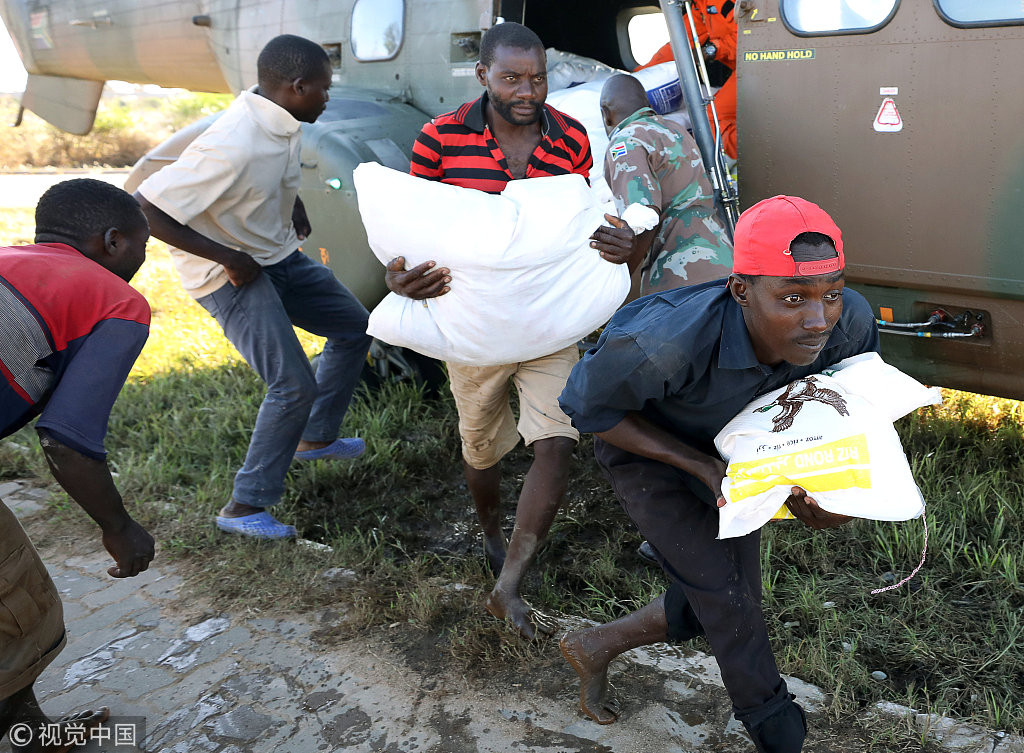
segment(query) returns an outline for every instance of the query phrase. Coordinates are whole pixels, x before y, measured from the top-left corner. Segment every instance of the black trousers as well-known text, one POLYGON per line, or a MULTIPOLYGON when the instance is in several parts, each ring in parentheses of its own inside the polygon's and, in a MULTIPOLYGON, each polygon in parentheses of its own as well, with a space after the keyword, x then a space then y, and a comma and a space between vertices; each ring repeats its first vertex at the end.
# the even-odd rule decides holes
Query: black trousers
POLYGON ((670 639, 683 640, 705 633, 718 663, 737 719, 753 727, 792 702, 773 656, 761 607, 760 531, 738 538, 717 540, 719 516, 712 493, 691 475, 658 461, 635 455, 595 438, 595 455, 628 515, 653 546, 671 583, 665 600, 670 639))

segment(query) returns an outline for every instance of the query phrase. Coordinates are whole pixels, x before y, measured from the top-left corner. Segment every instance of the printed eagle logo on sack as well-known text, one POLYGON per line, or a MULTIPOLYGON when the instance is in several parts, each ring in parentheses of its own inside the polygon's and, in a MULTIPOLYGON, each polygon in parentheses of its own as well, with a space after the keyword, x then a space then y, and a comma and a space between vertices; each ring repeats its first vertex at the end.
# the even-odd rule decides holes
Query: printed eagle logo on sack
POLYGON ((775 401, 752 411, 763 413, 768 411, 775 407, 781 407, 784 411, 773 419, 772 433, 784 432, 792 426, 797 415, 805 403, 815 401, 833 407, 840 416, 849 416, 846 400, 839 392, 819 386, 815 377, 811 376, 793 382, 786 389, 775 401))
POLYGON ((923 385, 884 362, 875 351, 848 358, 817 374, 806 376, 759 397, 749 404, 715 436, 715 447, 729 466, 721 488, 728 504, 719 509, 719 539, 748 535, 773 518, 793 517, 785 503, 796 485, 806 490, 823 509, 831 513, 883 521, 910 520, 921 516, 925 506, 893 423, 918 407, 942 403, 939 389, 923 385), (814 400, 829 407, 815 408, 814 400))

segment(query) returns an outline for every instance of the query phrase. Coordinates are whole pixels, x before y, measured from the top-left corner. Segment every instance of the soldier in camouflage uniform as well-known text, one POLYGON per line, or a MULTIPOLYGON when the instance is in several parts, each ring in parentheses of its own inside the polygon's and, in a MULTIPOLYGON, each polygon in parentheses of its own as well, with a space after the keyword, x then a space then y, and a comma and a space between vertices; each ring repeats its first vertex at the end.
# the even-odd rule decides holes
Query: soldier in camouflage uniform
POLYGON ((640 293, 644 295, 725 277, 731 273, 732 247, 727 235, 715 215, 712 190, 705 173, 696 143, 683 126, 660 116, 650 109, 645 91, 638 80, 629 75, 617 75, 608 79, 602 90, 600 105, 609 141, 604 172, 620 212, 631 203, 642 203, 658 211, 662 219, 658 227, 641 235, 638 241, 649 246, 641 270, 640 293))

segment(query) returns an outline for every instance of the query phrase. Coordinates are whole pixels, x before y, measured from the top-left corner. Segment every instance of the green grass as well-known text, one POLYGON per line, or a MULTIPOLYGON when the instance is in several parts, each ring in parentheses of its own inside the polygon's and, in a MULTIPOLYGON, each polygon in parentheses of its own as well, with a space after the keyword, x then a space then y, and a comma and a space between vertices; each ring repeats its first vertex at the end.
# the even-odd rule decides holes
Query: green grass
MULTIPOLYGON (((330 545, 332 551, 234 539, 216 533, 211 518, 231 493, 232 476, 241 463, 263 388, 205 312, 181 291, 162 245, 153 242, 149 259, 134 283, 154 305, 153 333, 112 414, 107 449, 127 504, 160 541, 160 554, 185 565, 191 586, 224 607, 241 606, 251 610, 302 609, 330 605, 347 616, 326 638, 397 624, 434 641, 469 674, 559 658, 554 644, 531 645, 515 639, 501 624, 482 615, 480 603, 491 582, 481 563, 479 534, 461 475, 454 406, 448 395, 428 400, 411 384, 358 393, 342 431, 365 437, 369 451, 355 463, 296 465, 290 473, 280 517, 297 525, 304 537, 330 545), (321 577, 329 567, 354 571, 342 584, 321 577)), ((909 573, 919 559, 924 537, 921 521, 893 524, 863 521, 818 534, 792 521, 773 524, 765 530, 763 550, 765 611, 782 671, 819 685, 834 696, 829 713, 842 720, 880 700, 904 703, 923 711, 946 713, 1003 730, 1024 732, 1024 662, 1021 647, 1024 569, 1017 563, 1024 547, 1019 501, 1024 495, 1024 408, 1017 402, 947 391, 944 406, 919 410, 897 426, 928 505, 928 564, 909 586, 873 597, 870 590, 909 573), (870 678, 874 670, 887 673, 884 682, 870 678)), ((645 603, 664 588, 663 575, 640 564, 633 553, 640 540, 592 460, 590 438, 584 438, 573 460, 570 494, 524 590, 537 608, 609 621, 645 603)), ((31 428, 0 444, 0 477, 48 477, 31 428)), ((51 516, 57 524, 91 537, 95 530, 82 513, 58 493, 51 516)), ((510 455, 502 491, 513 500, 530 458, 522 448, 510 455)), ((0 212, 0 232, 24 240, 31 213, 0 212)), ((891 725, 876 732, 881 748, 895 749, 914 734, 891 725)), ((302 337, 310 355, 320 347, 317 338, 302 337)))
POLYGON ((0 245, 22 245, 32 243, 34 238, 34 209, 2 209, 0 213, 0 245))
POLYGON ((1020 731, 1024 723, 1021 609, 1024 603, 1017 563, 1023 544, 1018 511, 1009 502, 1021 499, 1024 469, 1020 403, 945 390, 945 405, 916 412, 898 425, 915 476, 928 503, 928 560, 920 575, 901 589, 871 596, 870 589, 880 587, 887 572, 901 578, 917 564, 924 541, 921 521, 893 524, 859 521, 821 536, 794 525, 771 527, 766 534, 766 570, 772 568, 767 606, 773 617, 774 634, 785 669, 822 686, 842 688, 839 698, 852 705, 887 699, 975 720, 997 728, 1020 731), (881 684, 868 676, 877 669, 889 675, 881 684), (785 622, 799 622, 799 626, 783 629, 785 622))

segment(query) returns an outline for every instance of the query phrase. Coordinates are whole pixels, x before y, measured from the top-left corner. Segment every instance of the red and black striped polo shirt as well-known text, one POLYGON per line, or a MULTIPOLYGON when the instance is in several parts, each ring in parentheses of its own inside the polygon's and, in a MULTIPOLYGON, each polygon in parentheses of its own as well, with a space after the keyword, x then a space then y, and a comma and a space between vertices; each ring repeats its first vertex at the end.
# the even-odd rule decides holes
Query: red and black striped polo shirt
MULTIPOLYGON (((504 155, 486 124, 484 110, 485 92, 481 97, 425 124, 414 144, 410 172, 416 176, 480 190, 490 193, 500 193, 513 178, 504 155)), ((587 178, 593 163, 589 142, 585 128, 576 120, 545 103, 542 112, 542 140, 530 157, 526 173, 527 178, 577 173, 587 178)))

